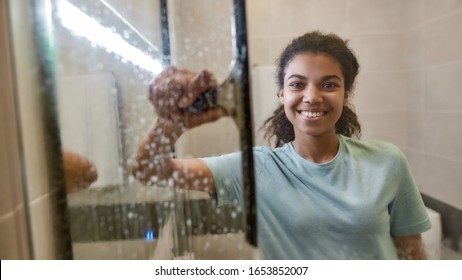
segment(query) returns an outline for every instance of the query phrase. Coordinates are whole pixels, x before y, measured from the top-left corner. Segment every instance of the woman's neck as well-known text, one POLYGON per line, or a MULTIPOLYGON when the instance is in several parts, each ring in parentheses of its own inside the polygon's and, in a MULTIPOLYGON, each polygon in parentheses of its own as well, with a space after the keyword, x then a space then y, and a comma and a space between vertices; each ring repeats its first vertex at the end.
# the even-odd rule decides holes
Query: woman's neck
POLYGON ((317 163, 324 163, 328 162, 333 159, 336 155, 338 151, 339 147, 339 140, 337 134, 329 134, 331 135, 319 136, 313 136, 305 135, 296 137, 292 144, 296 152, 301 156, 307 160, 317 163))

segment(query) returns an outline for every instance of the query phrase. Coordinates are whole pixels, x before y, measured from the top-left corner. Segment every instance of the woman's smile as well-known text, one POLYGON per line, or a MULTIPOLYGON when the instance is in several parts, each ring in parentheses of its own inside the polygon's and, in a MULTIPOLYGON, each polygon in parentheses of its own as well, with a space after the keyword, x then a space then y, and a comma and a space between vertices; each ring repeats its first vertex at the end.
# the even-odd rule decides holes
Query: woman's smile
POLYGON ((317 120, 321 118, 328 113, 326 112, 328 111, 320 111, 302 110, 298 110, 299 114, 303 117, 309 120, 317 120))

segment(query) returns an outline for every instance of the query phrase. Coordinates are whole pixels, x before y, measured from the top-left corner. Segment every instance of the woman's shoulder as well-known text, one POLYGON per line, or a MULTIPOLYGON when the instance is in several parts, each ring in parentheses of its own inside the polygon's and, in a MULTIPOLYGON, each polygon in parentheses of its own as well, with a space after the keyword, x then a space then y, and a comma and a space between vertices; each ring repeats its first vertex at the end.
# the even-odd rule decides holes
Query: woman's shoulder
POLYGON ((269 154, 273 152, 273 149, 271 147, 265 146, 256 146, 254 147, 253 148, 253 152, 256 154, 269 154))
POLYGON ((287 143, 279 147, 274 148, 266 146, 258 146, 253 148, 253 152, 254 160, 257 164, 268 165, 273 163, 279 165, 285 165, 293 161, 295 157, 293 155, 290 148, 291 143, 287 143))
POLYGON ((271 156, 276 155, 282 153, 286 153, 288 150, 288 145, 290 145, 290 143, 287 143, 279 147, 273 148, 266 146, 257 146, 253 147, 253 151, 254 155, 266 157, 264 156, 271 156))
POLYGON ((377 156, 387 156, 397 158, 403 158, 404 154, 400 148, 396 145, 390 142, 381 140, 360 140, 347 137, 341 136, 345 144, 347 150, 351 152, 363 154, 368 154, 377 156))

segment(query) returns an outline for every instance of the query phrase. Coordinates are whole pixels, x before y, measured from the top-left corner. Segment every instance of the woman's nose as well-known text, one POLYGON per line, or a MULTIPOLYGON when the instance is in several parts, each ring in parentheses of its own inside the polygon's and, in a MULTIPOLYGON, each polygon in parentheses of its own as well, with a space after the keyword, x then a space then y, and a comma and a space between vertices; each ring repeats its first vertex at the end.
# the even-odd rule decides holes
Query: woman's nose
POLYGON ((322 101, 322 96, 321 92, 316 86, 310 85, 308 86, 307 86, 304 92, 303 98, 303 102, 310 103, 308 104, 313 104, 318 103, 322 101))

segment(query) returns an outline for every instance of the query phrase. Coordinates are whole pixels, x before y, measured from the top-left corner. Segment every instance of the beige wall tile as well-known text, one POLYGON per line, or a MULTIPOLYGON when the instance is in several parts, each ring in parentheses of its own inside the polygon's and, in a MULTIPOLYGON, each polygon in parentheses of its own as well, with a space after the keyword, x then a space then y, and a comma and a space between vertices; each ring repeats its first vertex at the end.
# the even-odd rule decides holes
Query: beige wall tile
POLYGON ((276 65, 276 62, 282 52, 289 43, 297 36, 301 35, 302 34, 298 34, 295 36, 271 37, 270 40, 270 47, 269 45, 270 51, 270 58, 273 62, 274 65, 276 65))
POLYGON ((424 71, 420 69, 415 70, 411 70, 407 72, 407 77, 408 81, 406 86, 406 90, 404 93, 406 96, 407 110, 413 111, 414 110, 423 110, 425 103, 425 94, 423 82, 424 78, 424 71))
POLYGON ((439 1, 431 0, 424 0, 425 14, 425 18, 428 22, 428 20, 432 20, 439 17, 442 17, 453 12, 457 10, 462 9, 462 1, 458 0, 437 0, 439 1))
POLYGON ((12 211, 4 215, 0 216, 0 259, 4 260, 7 259, 30 259, 31 257, 29 250, 29 245, 25 213, 24 209, 19 206, 12 211))
POLYGON ((460 178, 460 174, 462 169, 462 162, 439 157, 439 156, 426 155, 424 159, 425 164, 424 171, 424 178, 421 182, 420 186, 420 190, 424 193, 434 198, 461 210, 462 208, 462 187, 460 178))
MULTIPOLYGON (((21 185, 15 183, 16 176, 19 176, 16 169, 11 164, 11 160, 9 157, 9 149, 11 149, 9 142, 7 138, 7 128, 3 124, 7 123, 3 115, 7 112, 3 107, 0 113, 0 161, 0 191, 2 195, 0 197, 0 216, 12 211, 16 205, 14 205, 16 201, 14 194, 14 188, 21 185)), ((12 132, 10 129, 8 132, 12 132)))
MULTIPOLYGON (((348 21, 347 5, 348 1, 342 0, 311 0, 305 2, 305 14, 302 27, 303 26, 304 30, 302 34, 314 29, 326 32, 333 32, 337 34, 348 32, 349 20, 348 21)), ((294 12, 293 16, 296 16, 299 11, 298 7, 294 6, 294 12)))
POLYGON ((424 49, 423 38, 423 28, 414 28, 403 33, 403 50, 405 54, 403 58, 404 62, 407 64, 407 68, 414 69, 420 69, 423 65, 423 53, 424 49))
POLYGON ((393 113, 376 113, 358 114, 359 120, 362 127, 362 139, 367 140, 378 140, 387 141, 392 143, 403 149, 406 147, 406 112, 395 112, 393 113))
POLYGON ((406 140, 407 142, 406 147, 414 151, 425 151, 425 136, 424 138, 425 132, 425 113, 422 111, 407 111, 406 134, 406 140))
POLYGON ((288 1, 282 0, 272 0, 270 3, 270 13, 269 17, 270 21, 271 35, 272 37, 279 36, 289 36, 291 37, 298 36, 306 32, 306 21, 309 20, 307 14, 307 3, 312 1, 300 0, 291 0, 289 5, 288 1))
POLYGON ((409 0, 405 1, 401 1, 403 2, 403 17, 402 21, 404 30, 406 30, 416 28, 420 28, 423 23, 425 22, 425 7, 424 1, 426 0, 409 0))
POLYGON ((460 96, 460 88, 457 83, 462 75, 462 62, 451 64, 438 67, 429 68, 425 70, 424 84, 425 96, 425 109, 429 110, 449 111, 462 112, 462 99, 460 96))
POLYGON ((50 193, 34 200, 30 202, 31 227, 32 231, 33 249, 35 253, 35 259, 58 259, 62 258, 62 254, 61 250, 64 249, 60 246, 61 238, 60 234, 61 230, 57 217, 62 213, 58 213, 56 209, 57 201, 56 194, 50 193))
POLYGON ((351 46, 357 55, 361 68, 361 72, 382 72, 408 69, 409 67, 406 61, 406 54, 403 47, 403 33, 391 33, 389 34, 363 35, 354 35, 350 36, 351 42, 351 46))
POLYGON ((247 25, 248 33, 249 38, 258 38, 271 36, 272 32, 270 24, 271 19, 270 14, 271 2, 274 0, 246 0, 247 25))
POLYGON ((12 211, 0 217, 0 259, 4 260, 9 259, 22 259, 21 249, 21 245, 20 241, 17 237, 17 233, 18 229, 16 226, 16 217, 15 212, 12 211))
POLYGON ((362 72, 358 77, 356 83, 356 89, 352 98, 352 102, 355 106, 358 112, 367 113, 401 112, 406 110, 407 106, 407 100, 406 95, 408 90, 409 80, 409 76, 408 72, 396 72, 380 73, 362 72))
POLYGON ((458 12, 450 14, 450 16, 442 18, 435 22, 431 22, 424 27, 424 59, 425 65, 432 65, 449 62, 462 59, 462 32, 457 32, 460 30, 455 30, 456 27, 462 26, 462 10, 458 11, 458 12))
POLYGON ((380 0, 352 0, 348 2, 349 23, 350 27, 349 32, 354 33, 392 32, 401 31, 403 27, 403 22, 407 15, 405 7, 407 1, 395 0, 382 1, 380 0))
POLYGON ((456 160, 462 161, 462 126, 460 122, 462 118, 462 112, 458 113, 445 113, 433 112, 425 112, 423 132, 424 146, 426 152, 437 155, 442 156, 456 160))
POLYGON ((255 145, 267 145, 267 142, 263 139, 264 131, 259 130, 267 118, 272 115, 273 111, 278 107, 279 103, 277 96, 278 89, 275 79, 276 66, 260 66, 258 67, 253 67, 251 71, 252 75, 252 110, 255 145))
POLYGON ((262 65, 271 65, 275 63, 275 58, 270 55, 270 42, 271 42, 270 38, 250 38, 248 43, 249 45, 249 65, 253 66, 262 65))
POLYGON ((323 1, 315 0, 291 0, 290 2, 282 0, 272 0, 271 5, 270 17, 271 21, 271 30, 272 36, 299 36, 309 31, 318 29, 323 31, 336 32, 346 32, 346 21, 347 17, 346 10, 346 2, 343 0, 327 0, 323 1))

